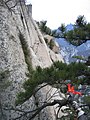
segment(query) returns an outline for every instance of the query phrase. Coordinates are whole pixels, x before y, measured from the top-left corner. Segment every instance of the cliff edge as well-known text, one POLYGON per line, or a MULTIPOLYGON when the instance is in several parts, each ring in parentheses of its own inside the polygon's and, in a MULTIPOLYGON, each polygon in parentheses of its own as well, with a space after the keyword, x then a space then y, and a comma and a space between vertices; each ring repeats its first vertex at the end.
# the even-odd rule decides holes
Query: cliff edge
MULTIPOLYGON (((33 19, 29 8, 30 6, 25 5, 25 1, 23 0, 12 0, 4 1, 6 0, 1 0, 0 3, 0 74, 2 71, 4 75, 4 79, 1 80, 5 81, 9 80, 10 82, 10 86, 3 92, 2 88, 0 91, 0 95, 1 99, 0 104, 2 103, 2 104, 7 106, 12 105, 14 106, 16 95, 18 92, 22 90, 22 86, 23 82, 27 79, 26 74, 28 71, 28 66, 26 61, 25 50, 24 46, 26 46, 26 47, 28 51, 29 58, 28 58, 34 68, 37 66, 41 66, 42 68, 49 67, 53 62, 54 61, 60 61, 64 62, 62 57, 59 53, 57 54, 49 49, 45 42, 43 37, 37 25, 33 19), (7 79, 7 75, 8 73, 8 77, 7 79)), ((3 120, 8 120, 14 117, 14 113, 9 111, 4 111, 4 117, 0 119, 3 120)))

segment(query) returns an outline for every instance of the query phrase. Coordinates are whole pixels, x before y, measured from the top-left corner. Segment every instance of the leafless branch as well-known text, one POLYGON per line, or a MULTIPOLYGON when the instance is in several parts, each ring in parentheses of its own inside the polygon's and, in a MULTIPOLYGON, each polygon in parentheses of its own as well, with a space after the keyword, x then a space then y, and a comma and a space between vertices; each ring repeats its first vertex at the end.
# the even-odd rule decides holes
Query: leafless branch
POLYGON ((48 95, 52 89, 52 87, 46 94, 46 101, 48 101, 48 95))
POLYGON ((54 106, 55 104, 59 104, 60 106, 60 107, 67 104, 67 103, 66 99, 64 102, 60 100, 54 100, 53 102, 47 103, 38 108, 38 112, 37 110, 31 117, 32 118, 29 118, 29 120, 33 119, 39 112, 42 112, 40 111, 48 106, 54 106))
POLYGON ((47 101, 51 100, 51 98, 55 97, 58 92, 58 90, 57 90, 50 96, 49 96, 47 100, 49 100, 47 101))
POLYGON ((56 119, 58 119, 58 115, 60 111, 61 107, 60 109, 60 106, 56 114, 56 119))
POLYGON ((8 1, 2 0, 6 3, 7 3, 11 1, 13 0, 6 0, 8 1))
POLYGON ((53 102, 45 103, 39 107, 34 110, 30 111, 26 111, 19 109, 11 107, 13 108, 4 108, 4 110, 12 110, 17 111, 23 113, 18 117, 11 120, 17 120, 18 118, 18 120, 22 117, 27 115, 28 113, 32 115, 29 117, 29 120, 31 120, 37 116, 35 115, 37 115, 45 108, 49 106, 53 106, 57 104, 58 104, 60 108, 68 103, 68 101, 66 100, 54 100, 53 102))

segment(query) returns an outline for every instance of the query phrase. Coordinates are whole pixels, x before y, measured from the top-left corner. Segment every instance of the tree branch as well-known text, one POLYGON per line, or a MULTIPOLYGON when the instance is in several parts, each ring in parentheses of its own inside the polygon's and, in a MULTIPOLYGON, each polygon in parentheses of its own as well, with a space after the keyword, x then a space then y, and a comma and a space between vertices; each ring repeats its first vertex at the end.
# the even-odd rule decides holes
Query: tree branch
POLYGON ((30 120, 34 118, 39 112, 42 112, 40 111, 48 106, 54 106, 55 104, 59 104, 60 108, 61 107, 67 104, 67 100, 62 100, 64 101, 60 100, 54 100, 53 102, 49 103, 47 103, 38 108, 37 112, 32 115, 29 119, 30 120))
POLYGON ((31 120, 37 116, 35 115, 37 115, 45 108, 49 106, 53 106, 57 104, 59 104, 59 108, 60 106, 59 110, 61 107, 67 105, 68 101, 69 100, 63 99, 65 100, 54 100, 53 102, 45 103, 41 106, 31 111, 26 111, 12 107, 10 108, 2 108, 5 110, 12 110, 17 111, 22 113, 23 114, 18 117, 11 120, 16 120, 21 118, 22 117, 27 115, 28 114, 32 114, 29 118, 29 120, 31 120))

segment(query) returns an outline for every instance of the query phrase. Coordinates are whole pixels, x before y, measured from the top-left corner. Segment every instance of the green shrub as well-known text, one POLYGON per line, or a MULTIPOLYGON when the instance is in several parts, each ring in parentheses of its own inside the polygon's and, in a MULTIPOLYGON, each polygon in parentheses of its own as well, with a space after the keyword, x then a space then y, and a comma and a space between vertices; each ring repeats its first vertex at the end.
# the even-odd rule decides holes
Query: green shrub
POLYGON ((65 35, 66 39, 71 43, 77 46, 78 45, 79 45, 85 42, 90 39, 90 23, 86 23, 84 16, 79 16, 76 21, 76 24, 73 30, 66 32, 65 35))
POLYGON ((29 73, 33 70, 32 65, 31 59, 30 56, 31 56, 30 52, 29 47, 25 39, 23 34, 20 32, 19 35, 19 37, 22 47, 25 59, 25 61, 27 65, 29 72, 29 73))
POLYGON ((51 41, 48 43, 50 49, 52 50, 55 44, 53 40, 49 40, 51 41))
POLYGON ((45 38, 44 39, 46 43, 47 44, 48 44, 48 40, 49 39, 45 38))
MULTIPOLYGON (((60 82, 64 82, 64 81, 69 79, 73 82, 71 83, 77 84, 79 83, 80 85, 80 78, 78 82, 78 76, 82 75, 82 72, 80 72, 88 69, 89 68, 84 65, 86 64, 80 63, 72 63, 68 65, 65 63, 64 63, 57 61, 58 62, 54 62, 54 64, 50 67, 42 69, 41 67, 37 67, 36 70, 33 71, 29 79, 25 82, 23 86, 25 90, 25 92, 21 92, 18 96, 17 104, 18 103, 22 103, 26 101, 28 99, 33 95, 35 94, 37 86, 43 83, 47 83, 53 86, 55 84, 60 82)), ((57 85, 56 87, 58 87, 57 85)))

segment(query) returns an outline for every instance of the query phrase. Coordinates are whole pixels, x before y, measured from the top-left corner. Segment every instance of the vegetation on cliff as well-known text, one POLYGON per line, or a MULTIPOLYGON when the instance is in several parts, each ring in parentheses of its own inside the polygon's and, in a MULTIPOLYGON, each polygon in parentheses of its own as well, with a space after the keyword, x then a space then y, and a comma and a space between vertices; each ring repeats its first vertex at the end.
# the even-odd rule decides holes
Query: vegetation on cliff
POLYGON ((63 35, 66 39, 68 41, 72 44, 76 46, 80 45, 88 40, 90 40, 90 23, 87 22, 84 16, 83 14, 83 16, 82 15, 78 16, 74 25, 73 24, 74 28, 73 30, 65 31, 65 30, 64 28, 63 35))
POLYGON ((43 68, 37 67, 33 72, 29 79, 25 82, 23 86, 25 90, 25 92, 23 92, 19 93, 18 98, 17 104, 18 103, 22 103, 26 101, 28 99, 33 95, 34 95, 36 91, 36 87, 41 84, 44 83, 46 83, 53 86, 53 85, 57 83, 64 82, 64 81, 69 79, 70 81, 71 79, 71 83, 75 84, 79 84, 82 83, 82 84, 86 83, 90 84, 88 78, 87 80, 87 76, 80 78, 78 77, 83 75, 82 71, 85 72, 83 71, 87 71, 89 74, 90 70, 85 64, 81 63, 72 63, 68 65, 66 63, 58 62, 60 61, 56 62, 51 66, 52 67, 41 69, 43 68))
POLYGON ((66 40, 70 42, 72 44, 77 46, 80 45, 88 40, 90 40, 90 23, 87 22, 84 16, 85 15, 81 16, 83 15, 79 15, 76 20, 75 24, 74 25, 73 24, 74 28, 75 29, 67 31, 66 28, 65 24, 61 24, 60 28, 59 26, 58 29, 59 30, 61 31, 59 32, 56 31, 58 30, 52 30, 48 27, 46 25, 47 21, 45 21, 37 22, 41 31, 46 34, 48 34, 57 38, 61 38, 62 37, 66 38, 66 40))
MULTIPOLYGON (((90 84, 89 77, 87 76, 90 76, 90 68, 87 66, 86 66, 89 60, 89 58, 86 63, 71 63, 67 65, 66 63, 58 62, 60 61, 54 62, 51 66, 47 68, 43 68, 43 69, 39 66, 35 69, 37 70, 33 70, 32 66, 31 68, 31 63, 29 62, 27 58, 31 55, 28 54, 27 44, 25 43, 25 39, 21 33, 20 32, 19 36, 22 46, 26 60, 27 65, 28 67, 29 73, 27 74, 28 78, 28 79, 23 85, 23 87, 25 91, 21 92, 17 95, 16 105, 22 104, 26 101, 32 96, 36 96, 35 95, 39 89, 40 90, 43 86, 44 87, 47 85, 51 85, 53 88, 53 86, 60 89, 62 88, 62 84, 65 83, 65 80, 71 80, 71 84, 72 83, 75 85, 79 85, 80 83, 85 84, 83 83, 90 84), (58 85, 61 84, 61 86, 58 85)), ((52 104, 52 106, 58 102, 55 101, 51 103, 49 103, 47 102, 40 107, 33 111, 26 112, 25 114, 28 114, 29 112, 31 115, 30 119, 34 118, 38 113, 39 115, 39 112, 47 106, 51 106, 52 104), (36 112, 33 114, 31 114, 32 112, 36 112)), ((64 34, 64 29, 62 28, 62 34, 64 34)), ((81 57, 77 56, 76 57, 76 58, 81 59, 82 59, 81 57)), ((62 25, 63 28, 64 26, 62 25)), ((22 114, 21 117, 23 116, 22 114)))
MULTIPOLYGON (((16 105, 21 104, 28 100, 31 96, 35 96, 35 95, 39 89, 40 90, 43 87, 47 85, 49 85, 53 86, 57 88, 61 86, 57 86, 61 83, 63 83, 66 81, 64 80, 70 79, 72 84, 78 84, 82 83, 82 84, 86 83, 90 84, 90 68, 89 68, 85 65, 88 64, 90 64, 89 59, 86 63, 87 64, 82 63, 72 63, 68 65, 65 63, 59 62, 54 62, 50 67, 42 69, 39 65, 36 69, 37 70, 33 70, 31 60, 31 56, 30 52, 29 47, 22 33, 20 32, 18 36, 20 40, 24 55, 27 66, 29 72, 27 75, 28 79, 23 85, 23 87, 25 91, 19 93, 17 97, 16 104, 16 105), (85 76, 80 78, 79 76, 81 76, 83 75, 85 76), (43 83, 44 83, 42 86, 40 85, 43 83)), ((89 32, 90 30, 90 26, 89 22, 88 25, 84 20, 84 16, 80 16, 76 21, 76 27, 71 31, 65 32, 65 27, 63 23, 59 28, 61 31, 60 35, 58 34, 57 36, 56 31, 51 31, 51 29, 46 26, 46 21, 42 22, 39 25, 40 28, 42 32, 53 36, 56 37, 66 37, 67 40, 73 44, 78 45, 79 45, 90 38, 89 32)), ((7 75, 9 74, 8 71, 3 71, 5 72, 0 72, 0 98, 2 97, 2 91, 6 89, 8 86, 6 85, 8 85, 6 81, 7 75)), ((16 6, 17 2, 15 2, 15 5, 11 6, 10 7, 8 3, 12 0, 1 0, 0 3, 0 5, 4 4, 6 8, 7 7, 9 11, 14 12, 13 9, 16 6)), ((57 102, 52 102, 51 104, 45 103, 44 106, 40 106, 43 107, 32 111, 36 112, 37 113, 33 114, 31 118, 28 119, 32 120, 30 119, 33 118, 43 109, 47 106, 55 105, 55 104, 59 102, 55 101, 57 102)), ((33 112, 29 111, 24 111, 16 109, 11 108, 11 109, 8 108, 8 110, 13 110, 25 113, 22 116, 33 112)), ((49 45, 52 50, 54 44, 52 40, 48 45, 49 45)), ((0 100, 0 108, 1 114, 3 114, 2 109, 2 101, 0 100)), ((18 120, 20 117, 19 115, 19 117, 18 120)), ((21 0, 23 1, 25 0, 21 0)))
MULTIPOLYGON (((89 77, 90 75, 90 68, 87 67, 86 64, 82 63, 72 63, 68 65, 65 63, 64 63, 57 61, 58 62, 54 62, 52 66, 47 68, 42 69, 42 68, 38 66, 35 71, 34 69, 32 73, 33 74, 31 74, 29 79, 23 84, 23 86, 25 90, 24 92, 20 92, 17 97, 16 104, 16 105, 21 104, 28 100, 31 96, 35 96, 36 93, 42 88, 48 85, 50 85, 55 88, 60 89, 61 92, 66 92, 67 90, 66 86, 63 85, 68 83, 66 83, 66 80, 71 80, 71 84, 75 85, 77 87, 80 83, 83 84, 88 84, 86 83, 90 84, 90 81, 85 73, 89 73, 89 77), (45 84, 42 84, 43 83, 45 84)), ((30 111, 22 111, 26 114, 24 114, 19 117, 23 117, 23 115, 27 115, 29 113, 32 115, 29 118, 30 120, 34 118, 36 118, 34 117, 42 111, 40 110, 42 110, 48 106, 54 106, 56 104, 60 104, 60 100, 55 100, 52 102, 50 102, 46 100, 42 105, 38 106, 38 103, 36 103, 38 107, 34 110, 30 111)), ((89 99, 90 98, 86 97, 84 98, 87 103, 89 99)), ((68 118, 70 118, 74 115, 76 114, 72 114, 68 116, 70 117, 68 118)), ((56 93, 55 93, 49 98, 51 99, 56 93)), ((45 94, 49 94, 47 93, 51 91, 49 91, 45 94)), ((65 98, 64 101, 65 103, 65 98)))
POLYGON ((76 21, 76 23, 73 30, 69 31, 65 34, 67 40, 71 43, 75 45, 80 45, 88 40, 90 40, 90 23, 87 23, 84 16, 79 16, 76 21))

